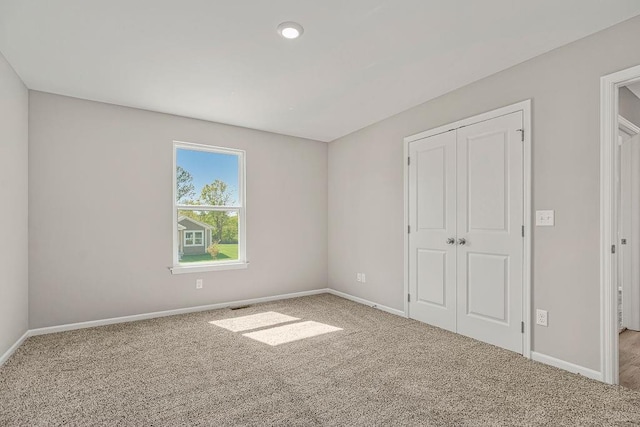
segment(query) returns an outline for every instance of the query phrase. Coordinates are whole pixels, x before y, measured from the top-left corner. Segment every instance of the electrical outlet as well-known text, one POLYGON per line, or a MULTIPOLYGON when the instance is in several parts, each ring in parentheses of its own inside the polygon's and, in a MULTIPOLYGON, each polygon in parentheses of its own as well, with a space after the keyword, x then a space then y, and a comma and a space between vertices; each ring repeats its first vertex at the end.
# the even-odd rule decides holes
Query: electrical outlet
POLYGON ((203 280, 201 279, 197 279, 196 282, 196 289, 202 289, 203 287, 203 280))
POLYGON ((548 326, 548 314, 546 310, 537 309, 536 312, 536 324, 543 326, 548 326))
POLYGON ((365 273, 361 273, 361 279, 362 283, 365 283, 366 281, 366 277, 365 273))
POLYGON ((361 273, 357 273, 356 276, 357 283, 358 282, 362 282, 362 275, 361 273))

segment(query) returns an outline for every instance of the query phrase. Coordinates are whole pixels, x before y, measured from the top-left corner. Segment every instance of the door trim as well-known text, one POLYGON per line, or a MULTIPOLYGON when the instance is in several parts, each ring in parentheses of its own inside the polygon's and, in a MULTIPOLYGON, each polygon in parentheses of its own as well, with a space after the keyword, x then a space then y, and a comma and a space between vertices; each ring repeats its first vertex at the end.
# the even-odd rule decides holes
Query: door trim
POLYGON ((618 89, 622 86, 640 80, 640 65, 600 77, 600 127, 601 131, 600 140, 600 270, 600 316, 601 372, 603 382, 610 384, 618 384, 619 380, 618 357, 619 357, 617 315, 617 254, 611 254, 611 247, 617 243, 616 235, 617 229, 617 205, 615 185, 617 170, 615 163, 617 146, 617 135, 619 127, 618 89))
POLYGON ((628 134, 632 136, 634 136, 640 133, 640 127, 637 126, 630 121, 625 118, 621 115, 618 115, 618 119, 619 129, 621 129, 628 134))
POLYGON ((404 183, 404 311, 406 318, 410 316, 408 299, 409 291, 409 176, 409 144, 414 141, 439 134, 462 127, 521 111, 523 115, 523 198, 524 226, 523 253, 523 305, 522 310, 524 323, 523 344, 523 356, 531 359, 531 325, 532 321, 531 310, 531 220, 532 216, 531 165, 531 98, 517 103, 418 133, 404 138, 404 167, 403 171, 404 183))

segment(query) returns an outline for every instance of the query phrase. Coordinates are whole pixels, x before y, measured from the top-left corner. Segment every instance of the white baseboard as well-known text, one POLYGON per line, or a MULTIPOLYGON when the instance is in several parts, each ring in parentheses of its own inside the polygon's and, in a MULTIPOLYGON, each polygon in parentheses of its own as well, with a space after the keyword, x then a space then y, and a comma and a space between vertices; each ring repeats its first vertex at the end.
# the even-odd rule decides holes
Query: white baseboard
POLYGON ((0 365, 1 367, 30 335, 30 331, 28 330, 1 356, 0 357, 0 365))
POLYGON ((403 317, 407 317, 403 311, 372 302, 365 299, 353 296, 333 289, 327 288, 325 292, 331 294, 365 305, 396 315, 403 317))
POLYGON ((603 381, 602 374, 600 372, 559 359, 540 353, 533 351, 532 350, 531 355, 532 360, 552 366, 593 379, 599 381, 603 381))
POLYGON ((306 291, 272 296, 207 305, 155 312, 112 318, 82 322, 42 328, 33 329, 29 331, 29 336, 41 335, 94 327, 156 318, 224 308, 232 306, 247 305, 294 298, 327 293, 328 289, 315 289, 317 290, 306 291))

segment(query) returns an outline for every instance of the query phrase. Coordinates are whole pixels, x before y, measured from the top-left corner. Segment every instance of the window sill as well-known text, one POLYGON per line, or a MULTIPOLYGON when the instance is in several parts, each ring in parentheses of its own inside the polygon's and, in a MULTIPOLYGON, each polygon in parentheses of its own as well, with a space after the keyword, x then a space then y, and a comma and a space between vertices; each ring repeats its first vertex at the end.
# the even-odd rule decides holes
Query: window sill
POLYGON ((197 273, 213 271, 244 269, 248 268, 248 262, 231 262, 227 263, 211 264, 192 266, 181 265, 170 267, 171 274, 180 274, 197 273))

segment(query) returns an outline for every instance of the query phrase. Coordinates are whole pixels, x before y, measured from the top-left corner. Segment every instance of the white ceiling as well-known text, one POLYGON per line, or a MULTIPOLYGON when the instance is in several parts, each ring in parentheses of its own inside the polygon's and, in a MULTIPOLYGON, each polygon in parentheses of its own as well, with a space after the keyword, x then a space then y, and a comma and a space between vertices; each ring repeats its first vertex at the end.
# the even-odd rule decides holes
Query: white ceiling
POLYGON ((640 0, 273 0, 118 0, 98 1, 76 0, 0 0, 0 50, 31 89, 180 115, 326 141, 330 141, 471 82, 640 14, 640 0), (302 23, 306 33, 296 41, 284 40, 277 35, 276 25, 288 19, 302 23))

